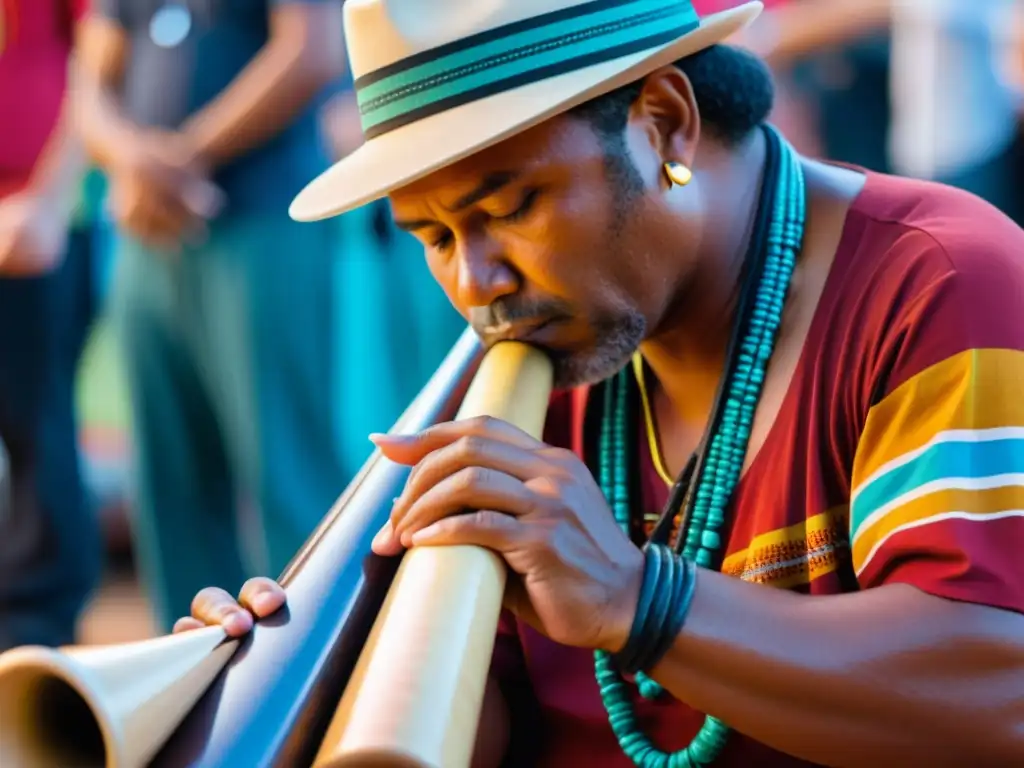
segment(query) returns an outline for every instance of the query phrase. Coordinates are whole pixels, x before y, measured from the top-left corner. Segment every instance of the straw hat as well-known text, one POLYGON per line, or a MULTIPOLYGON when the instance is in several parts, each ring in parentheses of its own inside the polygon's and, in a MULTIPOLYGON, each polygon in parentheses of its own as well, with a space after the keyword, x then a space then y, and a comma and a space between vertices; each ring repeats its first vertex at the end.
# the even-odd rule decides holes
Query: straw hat
POLYGON ((349 0, 344 5, 346 41, 366 143, 311 182, 293 201, 289 214, 298 221, 315 221, 351 210, 595 97, 641 77, 654 70, 728 38, 760 14, 762 2, 751 2, 700 19, 688 0, 349 0))

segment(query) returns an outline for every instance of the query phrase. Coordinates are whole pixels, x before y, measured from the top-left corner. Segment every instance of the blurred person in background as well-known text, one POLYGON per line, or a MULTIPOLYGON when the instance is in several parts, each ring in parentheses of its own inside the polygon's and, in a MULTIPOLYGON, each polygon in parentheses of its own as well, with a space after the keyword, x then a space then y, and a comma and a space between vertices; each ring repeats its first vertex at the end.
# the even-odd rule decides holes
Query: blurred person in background
MULTIPOLYGON (((811 105, 805 95, 797 88, 792 75, 792 68, 783 62, 771 66, 775 87, 775 98, 770 120, 800 152, 813 156, 820 156, 820 143, 811 105)), ((738 5, 738 0, 694 0, 693 7, 701 14, 715 13, 738 5)), ((756 38, 746 30, 730 42, 736 45, 756 49, 767 59, 766 40, 756 38)), ((763 0, 765 9, 761 19, 767 19, 780 8, 794 0, 763 0)), ((802 28, 796 25, 788 25, 799 32, 802 28)))
POLYGON ((87 502, 80 472, 74 406, 75 373, 93 311, 91 296, 91 229, 78 212, 79 193, 86 168, 85 155, 72 127, 71 110, 65 108, 75 30, 86 10, 86 0, 0 0, 0 439, 8 452, 7 505, 0 515, 0 651, 24 644, 59 645, 74 642, 77 619, 100 575, 103 545, 97 518, 87 502))
MULTIPOLYGON (((887 142, 890 120, 888 25, 892 0, 774 0, 766 3, 766 11, 757 25, 747 29, 736 42, 753 50, 770 65, 779 87, 780 98, 772 119, 801 152, 886 173, 889 169, 887 142)), ((704 0, 734 6, 736 0, 704 0)))
MULTIPOLYGON (((411 235, 393 226, 387 201, 377 201, 332 220, 338 226, 339 272, 337 280, 345 299, 338 302, 339 326, 347 330, 341 341, 338 362, 343 370, 358 371, 359 375, 339 376, 337 395, 342 403, 359 404, 337 413, 346 465, 351 473, 356 472, 375 447, 367 440, 368 433, 388 431, 433 373, 467 324, 434 280, 422 256, 423 246, 411 235)), ((343 158, 363 144, 363 132, 352 86, 349 80, 325 108, 324 119, 337 160, 343 158)))
POLYGON ((187 608, 196 589, 204 583, 240 584, 251 572, 280 572, 347 483, 336 433, 337 377, 349 374, 334 363, 338 346, 335 230, 330 223, 308 226, 289 219, 288 203, 310 177, 330 162, 317 114, 344 69, 341 3, 334 0, 97 0, 81 36, 82 82, 77 105, 87 144, 108 175, 110 208, 118 229, 110 312, 120 343, 131 400, 132 443, 135 454, 134 545, 140 572, 162 629, 187 608))
POLYGON ((1015 0, 892 0, 892 125, 889 144, 894 169, 898 174, 947 183, 978 195, 1021 223, 1022 213, 1018 158, 1019 152, 1019 96, 1003 67, 1014 42, 1015 0))
POLYGON ((768 4, 763 20, 740 40, 771 64, 787 96, 805 122, 779 120, 780 126, 806 151, 811 143, 802 137, 817 134, 819 155, 875 170, 946 183, 979 195, 1020 222, 1022 205, 1018 186, 1020 149, 1018 108, 1019 94, 1002 65, 1012 47, 1014 0, 778 0, 768 4))

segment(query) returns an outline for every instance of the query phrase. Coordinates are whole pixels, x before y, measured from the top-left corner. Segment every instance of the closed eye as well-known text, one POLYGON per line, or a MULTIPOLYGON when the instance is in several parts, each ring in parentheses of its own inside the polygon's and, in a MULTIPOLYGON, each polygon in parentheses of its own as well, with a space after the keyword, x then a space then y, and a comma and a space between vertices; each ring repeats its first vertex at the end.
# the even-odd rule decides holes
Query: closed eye
POLYGON ((505 215, 492 217, 496 220, 503 222, 510 223, 518 221, 524 218, 530 211, 539 194, 540 189, 534 189, 526 195, 519 207, 511 213, 505 215))
POLYGON ((452 236, 451 232, 446 232, 431 242, 431 247, 439 251, 444 251, 449 246, 452 241, 452 236))

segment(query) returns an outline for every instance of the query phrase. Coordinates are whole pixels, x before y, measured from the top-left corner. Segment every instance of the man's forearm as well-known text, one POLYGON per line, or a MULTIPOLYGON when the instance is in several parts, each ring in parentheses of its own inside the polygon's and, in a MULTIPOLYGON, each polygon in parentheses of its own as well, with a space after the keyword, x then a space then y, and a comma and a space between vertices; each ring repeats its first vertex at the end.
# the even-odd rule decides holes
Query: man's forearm
POLYGON ((125 155, 125 149, 134 138, 134 125, 123 116, 117 98, 109 89, 96 85, 83 87, 76 112, 85 146, 91 159, 102 168, 110 169, 116 166, 119 157, 125 155))
POLYGON ((344 72, 344 54, 339 42, 342 38, 339 9, 326 4, 303 8, 300 4, 283 6, 275 11, 270 40, 251 62, 219 96, 187 121, 181 130, 203 163, 214 167, 220 165, 261 145, 285 129, 318 92, 344 72))
POLYGON ((712 572, 700 571, 694 600, 683 633, 651 675, 681 701, 718 718, 748 736, 794 756, 822 764, 837 766, 967 765, 978 766, 1024 765, 1024 616, 943 600, 900 584, 843 596, 809 597, 749 584, 712 572))
POLYGON ((115 167, 119 158, 125 155, 135 135, 135 125, 124 116, 117 92, 120 86, 128 54, 128 42, 126 33, 117 22, 92 14, 81 24, 78 39, 80 65, 76 73, 77 81, 73 93, 74 114, 82 140, 92 160, 106 170, 115 167))

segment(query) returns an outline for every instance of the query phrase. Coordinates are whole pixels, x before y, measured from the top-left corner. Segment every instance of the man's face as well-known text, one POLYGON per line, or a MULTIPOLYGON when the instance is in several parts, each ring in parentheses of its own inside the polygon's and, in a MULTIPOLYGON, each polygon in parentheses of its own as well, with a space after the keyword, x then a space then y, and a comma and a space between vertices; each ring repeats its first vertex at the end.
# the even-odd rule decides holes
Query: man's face
POLYGON ((556 387, 566 387, 605 379, 626 363, 662 310, 666 292, 664 276, 659 276, 650 255, 658 238, 644 231, 645 213, 658 195, 656 182, 649 195, 641 174, 636 175, 632 191, 622 179, 624 169, 617 163, 609 164, 603 144, 588 123, 563 115, 391 194, 395 222, 423 242, 431 271, 452 302, 488 344, 507 338, 520 339, 548 350, 555 363, 556 387))

